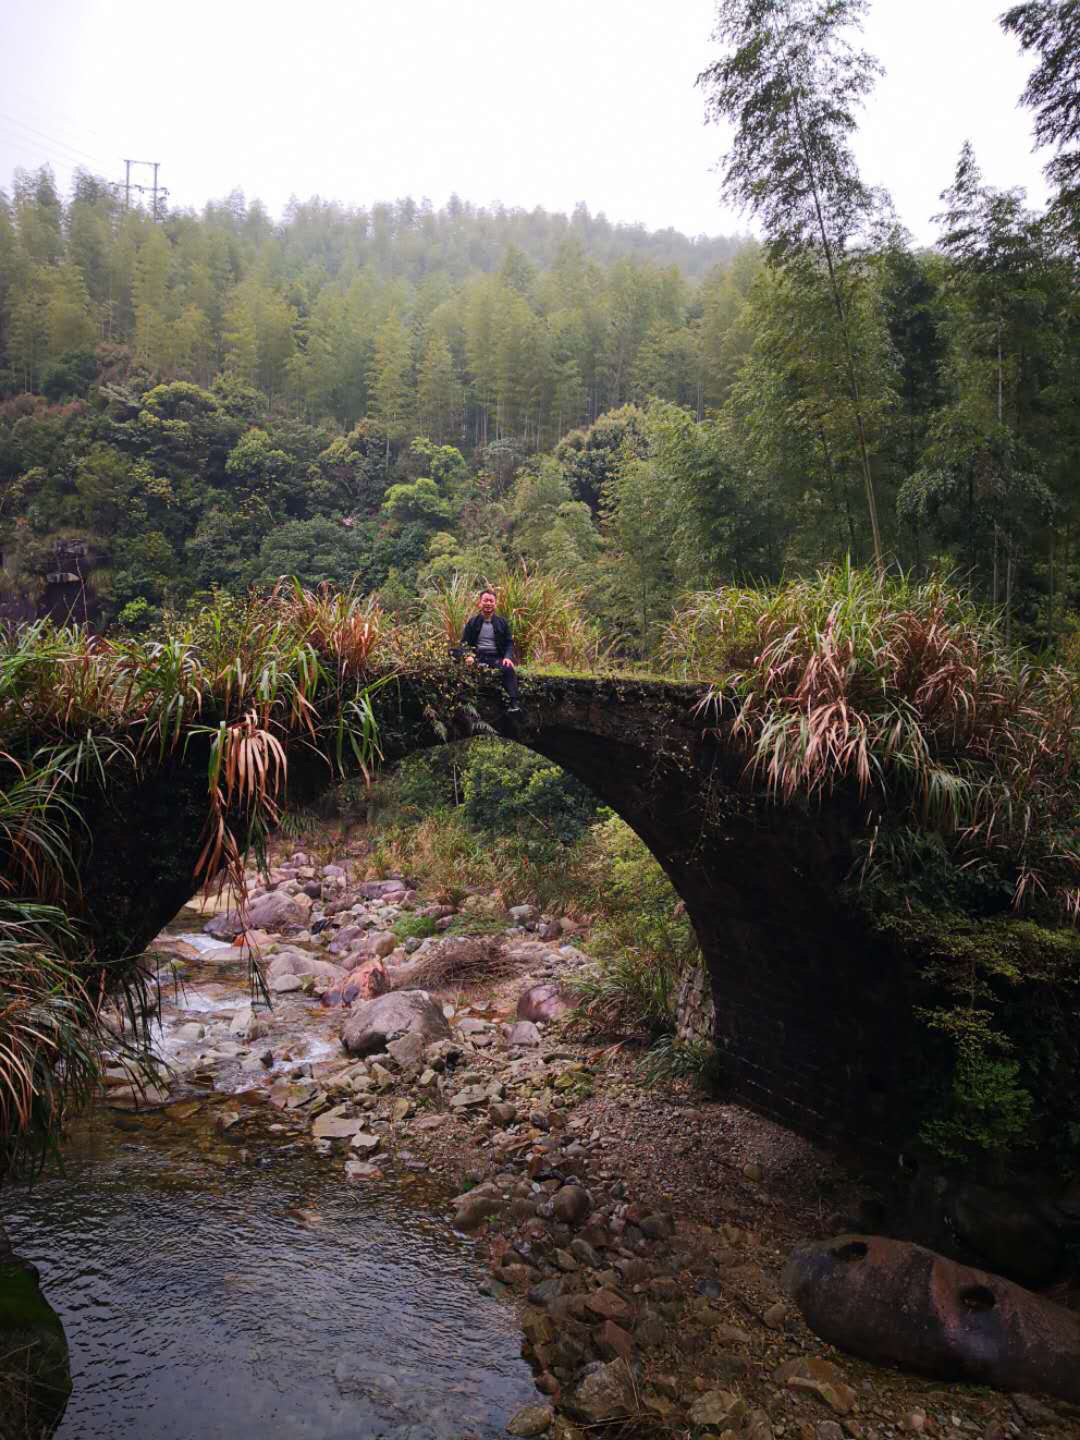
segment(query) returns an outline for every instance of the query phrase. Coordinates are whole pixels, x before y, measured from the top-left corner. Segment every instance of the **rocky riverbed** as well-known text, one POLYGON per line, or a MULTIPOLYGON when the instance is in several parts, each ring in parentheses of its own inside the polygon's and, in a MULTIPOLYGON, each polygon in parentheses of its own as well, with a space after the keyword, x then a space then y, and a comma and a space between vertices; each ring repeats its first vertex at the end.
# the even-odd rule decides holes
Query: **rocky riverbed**
POLYGON ((252 882, 242 913, 223 900, 183 913, 153 949, 165 988, 160 1051, 172 1069, 167 1088, 140 1091, 121 1070, 110 1074, 106 1103, 119 1109, 213 1105, 217 1127, 243 1127, 252 1105, 265 1105, 272 1130, 310 1146, 340 1169, 341 1186, 375 1185, 393 1176, 423 1175, 444 1188, 446 1224, 471 1238, 488 1271, 482 1288, 519 1308, 523 1353, 534 1371, 537 1397, 510 1422, 509 1433, 582 1440, 596 1428, 629 1435, 719 1435, 738 1440, 875 1440, 895 1434, 970 1435, 981 1440, 1080 1434, 1080 1408, 1065 1401, 927 1381, 866 1363, 829 1347, 809 1331, 780 1283, 783 1266, 795 1242, 861 1223, 859 1188, 834 1161, 789 1133, 734 1106, 706 1102, 687 1084, 644 1090, 632 1055, 575 1040, 566 1023, 567 979, 589 963, 574 923, 521 906, 503 915, 492 896, 470 896, 460 913, 428 902, 404 879, 371 879, 348 862, 320 864, 298 851, 252 882), (252 955, 258 956, 272 1006, 248 989, 252 955))

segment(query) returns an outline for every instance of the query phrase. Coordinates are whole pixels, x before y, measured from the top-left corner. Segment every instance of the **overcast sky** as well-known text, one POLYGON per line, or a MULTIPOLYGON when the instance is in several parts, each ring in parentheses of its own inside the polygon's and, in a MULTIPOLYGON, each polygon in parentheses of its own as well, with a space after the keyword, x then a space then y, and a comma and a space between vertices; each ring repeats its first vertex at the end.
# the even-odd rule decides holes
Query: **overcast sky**
MULTIPOLYGON (((568 211, 580 200, 612 220, 712 234, 743 232, 748 224, 721 206, 713 167, 725 144, 722 131, 703 125, 702 97, 693 80, 713 57, 711 0, 354 0, 192 0, 170 7, 141 0, 0 0, 0 186, 8 187, 14 168, 50 162, 63 189, 78 164, 120 181, 125 157, 159 161, 171 205, 197 207, 238 187, 278 215, 290 196, 318 195, 358 206, 409 195, 442 204, 453 192, 472 202, 568 211)), ((934 238, 931 221, 964 139, 969 137, 989 183, 1026 186, 1033 205, 1045 201, 1040 158, 1031 156, 1031 116, 1016 107, 1029 67, 995 21, 1006 0, 873 0, 864 42, 888 70, 864 116, 857 149, 864 179, 890 189, 899 215, 920 242, 934 238)))

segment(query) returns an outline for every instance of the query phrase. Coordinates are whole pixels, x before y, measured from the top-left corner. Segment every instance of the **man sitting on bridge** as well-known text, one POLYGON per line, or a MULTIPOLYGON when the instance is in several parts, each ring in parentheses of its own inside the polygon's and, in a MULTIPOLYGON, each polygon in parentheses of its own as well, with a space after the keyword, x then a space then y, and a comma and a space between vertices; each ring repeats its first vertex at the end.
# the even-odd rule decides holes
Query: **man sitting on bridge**
POLYGON ((496 614, 497 598, 493 590, 485 589, 478 596, 478 612, 464 626, 461 643, 469 649, 465 663, 498 668, 510 702, 507 714, 520 714, 518 679, 512 658, 513 642, 511 628, 506 618, 496 614))

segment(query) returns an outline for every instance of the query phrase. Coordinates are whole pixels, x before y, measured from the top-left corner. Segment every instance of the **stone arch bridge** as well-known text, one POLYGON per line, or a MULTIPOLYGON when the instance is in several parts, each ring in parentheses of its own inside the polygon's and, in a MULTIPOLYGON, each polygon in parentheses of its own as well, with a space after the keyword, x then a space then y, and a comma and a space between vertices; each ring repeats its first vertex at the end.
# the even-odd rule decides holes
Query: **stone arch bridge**
MULTIPOLYGON (((464 678, 432 693, 431 679, 404 676, 383 687, 374 698, 385 764, 438 744, 492 732, 515 739, 574 774, 633 828, 659 860, 686 906, 708 966, 717 1014, 716 1036, 730 1095, 812 1137, 841 1138, 887 1150, 906 1133, 913 977, 897 962, 881 955, 840 893, 861 831, 858 808, 847 797, 813 809, 777 805, 744 784, 744 758, 713 733, 695 709, 700 686, 622 678, 523 677, 526 717, 519 726, 507 714, 496 677, 464 678)), ((140 952, 191 897, 207 808, 206 751, 194 745, 140 779, 119 777, 107 793, 86 796, 80 870, 85 917, 96 935, 99 956, 118 960, 140 952)), ((296 743, 289 751, 289 795, 312 799, 330 783, 326 764, 296 743)))

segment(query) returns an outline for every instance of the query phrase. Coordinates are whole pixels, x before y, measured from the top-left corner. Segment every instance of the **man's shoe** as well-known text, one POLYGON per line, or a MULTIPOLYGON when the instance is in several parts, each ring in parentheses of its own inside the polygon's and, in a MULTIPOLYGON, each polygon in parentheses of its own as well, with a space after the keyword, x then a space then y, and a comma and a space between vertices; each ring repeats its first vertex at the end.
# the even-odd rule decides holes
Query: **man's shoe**
POLYGON ((523 708, 519 705, 511 705, 506 712, 509 715, 518 715, 523 713, 523 708))

